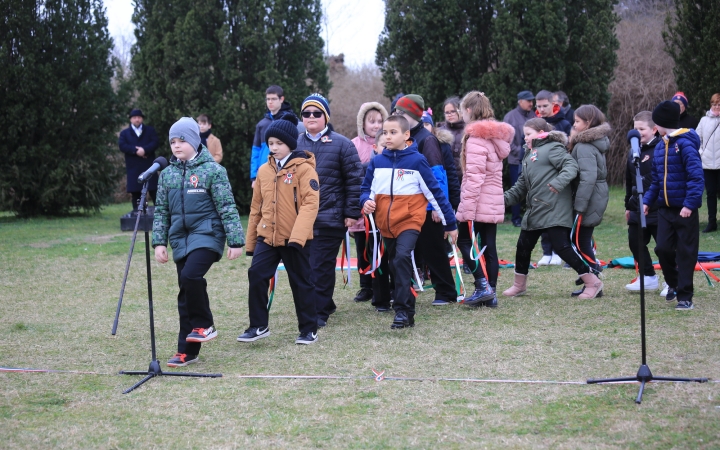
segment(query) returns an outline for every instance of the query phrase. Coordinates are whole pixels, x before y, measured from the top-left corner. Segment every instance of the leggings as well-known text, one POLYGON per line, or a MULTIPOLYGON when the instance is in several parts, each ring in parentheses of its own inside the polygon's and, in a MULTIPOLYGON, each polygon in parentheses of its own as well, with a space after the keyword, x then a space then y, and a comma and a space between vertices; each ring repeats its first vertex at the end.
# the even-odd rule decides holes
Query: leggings
POLYGON ((480 235, 478 249, 486 248, 483 254, 485 258, 487 273, 483 274, 478 262, 471 259, 470 254, 472 244, 468 226, 468 222, 458 222, 458 246, 462 254, 464 263, 468 265, 473 272, 474 279, 486 278, 490 286, 495 287, 497 282, 499 267, 496 243, 497 224, 473 222, 474 231, 480 235))
POLYGON ((553 248, 563 260, 567 263, 580 275, 586 274, 590 271, 589 267, 583 261, 572 248, 569 237, 570 228, 557 226, 549 228, 534 230, 522 230, 518 239, 516 255, 516 267, 515 272, 519 274, 527 275, 529 270, 531 254, 538 240, 543 233, 547 233, 553 248))

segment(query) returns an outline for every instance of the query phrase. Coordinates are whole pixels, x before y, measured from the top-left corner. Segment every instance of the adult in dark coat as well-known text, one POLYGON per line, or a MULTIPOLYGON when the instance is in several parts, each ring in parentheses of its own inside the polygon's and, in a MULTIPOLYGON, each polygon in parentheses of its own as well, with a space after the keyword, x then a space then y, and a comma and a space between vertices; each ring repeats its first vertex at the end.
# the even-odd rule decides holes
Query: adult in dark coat
POLYGON ((681 128, 696 129, 700 120, 691 115, 687 112, 688 100, 684 93, 679 91, 672 97, 672 101, 680 106, 680 117, 678 125, 681 128))
MULTIPOLYGON (((506 114, 503 119, 504 122, 512 126, 515 130, 515 134, 513 140, 510 145, 511 151, 507 159, 510 178, 510 186, 514 186, 518 179, 521 171, 521 166, 524 155, 524 134, 523 129, 525 122, 536 116, 533 112, 533 101, 535 97, 531 91, 522 91, 517 94, 518 102, 518 106, 506 114)), ((522 219, 521 214, 521 206, 519 203, 511 206, 512 216, 512 222, 514 226, 520 227, 522 219)))
MULTIPOLYGON (((119 138, 119 148, 124 153, 125 157, 127 181, 126 186, 127 192, 132 194, 132 202, 133 212, 137 211, 142 188, 141 184, 137 182, 137 178, 152 165, 159 143, 155 129, 151 126, 143 124, 144 116, 140 109, 133 109, 129 115, 130 123, 129 127, 121 131, 119 138)), ((148 188, 149 195, 154 201, 157 188, 158 177, 151 177, 148 188)))

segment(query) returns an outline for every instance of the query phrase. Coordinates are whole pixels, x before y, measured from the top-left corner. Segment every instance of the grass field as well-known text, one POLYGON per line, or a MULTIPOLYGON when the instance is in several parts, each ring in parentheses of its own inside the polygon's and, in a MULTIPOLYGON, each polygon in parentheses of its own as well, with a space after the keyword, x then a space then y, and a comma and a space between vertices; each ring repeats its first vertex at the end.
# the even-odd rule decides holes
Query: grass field
MULTIPOLYGON (((271 313, 271 337, 248 345, 234 340, 247 327, 247 258, 217 263, 208 274, 209 292, 220 338, 203 347, 200 363, 189 367, 192 371, 223 373, 219 379, 157 378, 127 396, 120 393, 139 378, 117 375, 119 370, 146 370, 150 360, 143 238, 139 235, 116 337, 110 334, 131 235, 119 231, 119 217, 128 206, 111 206, 96 216, 23 220, 0 215, 0 366, 86 372, 92 373, 0 373, 0 425, 3 448, 248 448, 256 446, 282 448, 552 448, 720 448, 720 384, 720 349, 718 288, 710 288, 700 273, 695 274, 695 310, 680 313, 654 292, 647 296, 648 362, 655 375, 711 378, 706 384, 651 383, 641 405, 634 404, 638 384, 586 385, 585 379, 634 375, 640 363, 639 298, 623 288, 634 276, 633 270, 605 270, 605 298, 585 302, 568 297, 576 275, 557 266, 530 271, 529 296, 500 300, 500 308, 431 307, 432 291, 419 295, 415 329, 390 331, 391 315, 375 313, 367 303, 352 303, 358 282, 344 289, 338 272, 335 300, 339 307, 314 346, 296 346, 297 325, 286 276, 283 272, 271 313), (242 375, 336 375, 346 379, 254 379, 242 375), (572 384, 447 381, 437 378, 560 381, 572 384), (385 371, 385 376, 423 379, 374 381, 372 369, 385 371)), ((162 364, 174 353, 177 328, 175 265, 152 263, 158 356, 162 364)), ((630 256, 622 214, 622 191, 615 189, 604 223, 595 231, 601 259, 630 256)), ((499 227, 499 257, 513 260, 518 229, 506 224, 499 227)), ((701 250, 719 250, 718 233, 701 236, 701 250)), ((501 269, 500 291, 511 285, 512 269, 501 269)))

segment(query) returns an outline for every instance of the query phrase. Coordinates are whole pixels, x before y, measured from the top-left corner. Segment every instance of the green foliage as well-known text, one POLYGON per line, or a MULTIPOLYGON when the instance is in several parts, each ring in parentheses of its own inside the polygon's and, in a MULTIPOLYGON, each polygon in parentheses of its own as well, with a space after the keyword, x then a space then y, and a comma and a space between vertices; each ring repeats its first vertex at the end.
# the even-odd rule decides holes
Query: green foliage
POLYGON ((704 116, 712 95, 720 91, 720 41, 718 37, 720 33, 720 2, 713 0, 675 0, 675 15, 670 11, 666 19, 666 30, 663 34, 667 51, 675 62, 674 72, 678 89, 686 93, 689 100, 689 112, 697 117, 704 116))
MULTIPOLYGON (((139 93, 139 106, 146 112, 148 123, 156 127, 163 142, 171 125, 182 116, 195 117, 204 112, 213 120, 213 133, 222 140, 224 155, 222 163, 227 169, 239 209, 247 212, 250 202, 249 159, 256 124, 266 111, 264 91, 270 84, 279 84, 285 91, 287 100, 297 107, 302 100, 313 91, 328 92, 330 85, 322 53, 323 41, 320 36, 320 0, 200 0, 196 1, 138 0, 134 16, 137 41, 133 51, 135 85, 139 93)), ((169 154, 169 148, 164 144, 159 152, 169 154)))
POLYGON ((0 145, 0 209, 12 211, 17 215, 62 214, 77 211, 97 211, 110 197, 120 175, 112 157, 117 140, 115 133, 121 121, 118 105, 122 104, 122 98, 114 92, 111 83, 115 64, 109 59, 112 41, 107 32, 107 20, 100 0, 4 0, 5 21, 0 42, 0 126, 6 134, 0 145))
POLYGON ((401 91, 422 94, 429 106, 438 105, 447 95, 463 93, 473 89, 483 90, 492 100, 498 117, 516 106, 516 93, 522 90, 565 90, 575 105, 592 102, 604 110, 609 100, 608 88, 616 63, 615 51, 620 46, 613 32, 618 19, 613 10, 617 0, 549 0, 541 2, 531 2, 524 0, 478 0, 426 2, 422 0, 388 0, 386 4, 386 22, 377 49, 376 61, 382 72, 388 98, 401 91))

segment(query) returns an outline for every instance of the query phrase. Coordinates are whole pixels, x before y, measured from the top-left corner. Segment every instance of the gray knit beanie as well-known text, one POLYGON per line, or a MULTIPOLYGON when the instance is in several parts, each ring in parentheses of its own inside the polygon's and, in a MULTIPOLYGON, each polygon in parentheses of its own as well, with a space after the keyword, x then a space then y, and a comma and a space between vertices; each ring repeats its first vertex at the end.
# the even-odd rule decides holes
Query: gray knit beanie
POLYGON ((199 126, 193 118, 189 117, 183 117, 173 124, 169 132, 169 138, 170 142, 174 138, 178 138, 188 143, 196 150, 197 150, 201 142, 199 126))

